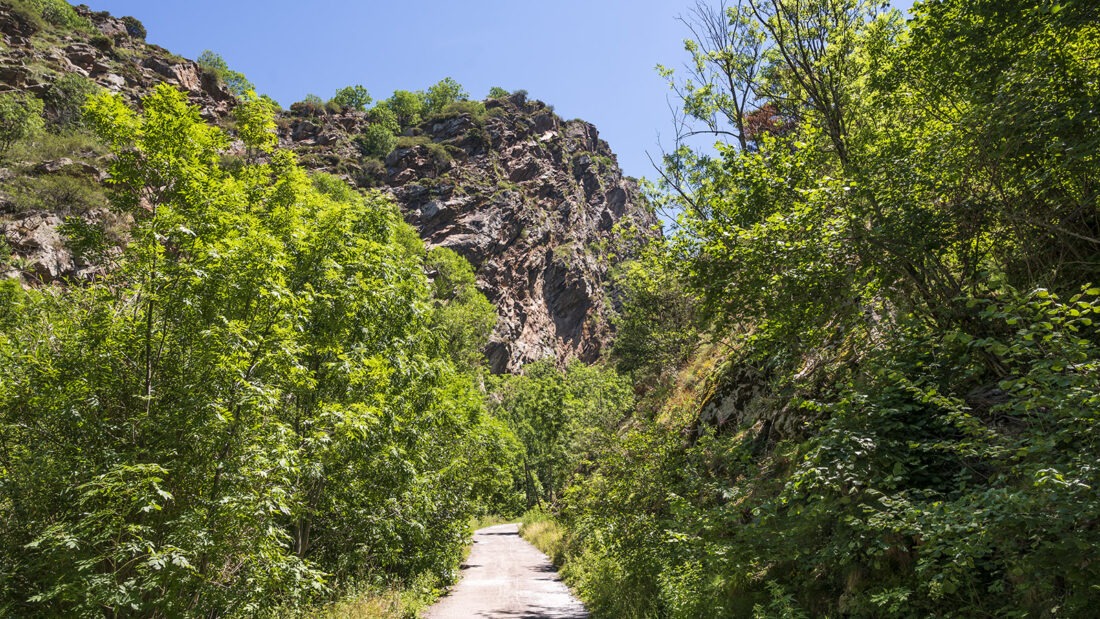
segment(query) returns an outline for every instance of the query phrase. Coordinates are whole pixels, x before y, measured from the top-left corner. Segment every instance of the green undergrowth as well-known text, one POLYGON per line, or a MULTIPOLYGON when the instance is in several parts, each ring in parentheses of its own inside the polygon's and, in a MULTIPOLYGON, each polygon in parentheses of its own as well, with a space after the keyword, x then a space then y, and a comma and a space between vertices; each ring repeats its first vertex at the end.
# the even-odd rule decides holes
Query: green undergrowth
MULTIPOLYGON (((367 586, 351 593, 339 601, 322 607, 307 610, 298 615, 302 619, 416 619, 439 598, 445 584, 434 577, 423 575, 411 583, 367 586)), ((287 615, 294 616, 290 611, 287 615)))
POLYGON ((532 510, 522 517, 520 531, 521 536, 549 557, 552 563, 556 566, 561 567, 567 559, 566 546, 566 531, 557 520, 543 510, 532 510))

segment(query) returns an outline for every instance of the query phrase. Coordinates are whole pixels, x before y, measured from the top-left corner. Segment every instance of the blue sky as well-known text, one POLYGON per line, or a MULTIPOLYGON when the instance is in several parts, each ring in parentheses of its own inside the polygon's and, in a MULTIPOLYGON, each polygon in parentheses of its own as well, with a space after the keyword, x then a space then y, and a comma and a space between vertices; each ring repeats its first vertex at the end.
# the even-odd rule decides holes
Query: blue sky
MULTIPOLYGON (((234 69, 242 72, 263 92, 286 106, 312 93, 327 99, 336 89, 349 84, 363 84, 375 98, 384 98, 396 89, 424 89, 448 75, 461 82, 474 98, 483 98, 491 86, 528 90, 531 96, 551 104, 562 118, 582 118, 596 125, 617 155, 624 171, 631 176, 654 176, 645 152, 659 153, 658 136, 672 137, 666 85, 653 69, 657 63, 678 67, 685 58, 682 43, 684 28, 675 18, 693 5, 695 0, 557 0, 549 3, 526 0, 421 0, 387 1, 313 0, 309 2, 279 0, 84 0, 91 8, 139 18, 148 29, 148 41, 191 59, 207 48, 220 53, 234 69)), ((894 3, 907 7, 912 0, 894 3)))

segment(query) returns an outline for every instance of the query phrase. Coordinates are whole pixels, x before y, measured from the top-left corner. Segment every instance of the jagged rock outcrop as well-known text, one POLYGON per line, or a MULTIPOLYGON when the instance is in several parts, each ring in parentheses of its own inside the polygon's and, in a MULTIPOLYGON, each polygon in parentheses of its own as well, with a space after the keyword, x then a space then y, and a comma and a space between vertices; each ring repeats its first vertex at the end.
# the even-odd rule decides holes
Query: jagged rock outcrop
MULTIPOLYGON (((609 303, 603 288, 607 277, 614 226, 620 222, 647 231, 656 225, 655 217, 644 208, 635 181, 623 177, 613 154, 592 125, 579 120, 563 121, 546 105, 520 95, 487 101, 484 107, 438 115, 410 130, 383 162, 362 155, 355 139, 370 125, 366 113, 290 110, 278 118, 280 145, 297 151, 304 166, 336 174, 363 188, 374 187, 392 194, 429 246, 447 246, 467 258, 477 270, 479 288, 496 304, 500 318, 487 352, 494 372, 515 372, 526 363, 543 358, 594 360, 610 337, 609 303)), ((157 83, 167 82, 184 90, 209 120, 224 119, 236 101, 214 76, 204 73, 196 63, 176 56, 133 35, 123 20, 78 6, 79 13, 93 22, 96 33, 67 32, 53 45, 34 44, 35 26, 0 4, 0 31, 6 45, 0 51, 0 82, 9 87, 42 95, 61 74, 77 73, 135 103, 157 83)), ((68 250, 57 228, 66 212, 7 212, 0 204, 0 230, 24 265, 24 276, 44 282, 95 274, 68 250)), ((104 161, 70 159, 24 164, 27 175, 78 174, 102 181, 104 161)))
POLYGON ((433 144, 397 149, 386 159, 387 180, 408 218, 429 245, 449 247, 467 258, 477 270, 480 287, 497 306, 500 319, 487 353, 494 371, 514 371, 527 362, 549 356, 593 361, 610 336, 607 301, 604 292, 613 224, 627 221, 640 228, 653 226, 652 216, 641 207, 636 182, 623 177, 607 144, 599 138, 596 127, 579 120, 563 121, 544 105, 516 95, 510 99, 489 100, 483 121, 466 114, 426 123, 421 128, 433 144), (439 162, 438 145, 443 145, 453 160, 439 162))
POLYGON ((102 12, 93 12, 85 5, 76 6, 77 13, 91 21, 97 31, 91 34, 77 31, 64 33, 50 46, 36 45, 32 39, 38 32, 37 27, 8 6, 0 5, 0 31, 4 44, 0 51, 0 83, 7 87, 43 94, 56 78, 64 74, 78 74, 114 92, 119 92, 135 103, 157 83, 169 83, 186 91, 208 119, 223 118, 230 110, 234 101, 232 94, 214 78, 205 74, 194 61, 181 58, 130 33, 124 21, 102 12))

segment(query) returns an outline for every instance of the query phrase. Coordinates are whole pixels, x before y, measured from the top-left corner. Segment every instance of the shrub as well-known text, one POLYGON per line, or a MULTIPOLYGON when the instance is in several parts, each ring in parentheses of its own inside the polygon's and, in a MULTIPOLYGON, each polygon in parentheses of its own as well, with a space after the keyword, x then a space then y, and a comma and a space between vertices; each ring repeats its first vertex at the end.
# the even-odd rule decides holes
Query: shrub
POLYGON ((292 104, 290 108, 291 113, 300 116, 306 116, 313 117, 322 115, 326 112, 325 102, 318 96, 314 94, 307 94, 303 100, 292 104))
POLYGON ((83 114, 83 107, 89 97, 97 92, 99 88, 94 82, 77 74, 70 73, 62 76, 51 85, 44 95, 44 105, 45 119, 53 129, 60 130, 69 129, 80 125, 83 114))
POLYGON ((424 96, 424 106, 426 114, 438 114, 448 105, 457 101, 464 101, 468 99, 469 95, 459 83, 452 78, 447 77, 429 88, 427 92, 424 96))
POLYGON ((125 16, 121 18, 125 26, 129 36, 143 41, 146 39, 147 33, 146 29, 141 21, 134 17, 130 16, 125 16))
POLYGON ((94 135, 84 130, 71 130, 59 133, 43 132, 35 135, 33 140, 24 140, 13 145, 8 154, 12 160, 41 162, 65 157, 89 160, 95 159, 107 153, 106 145, 94 135))
POLYGON ((360 173, 356 175, 355 181, 361 186, 368 187, 380 185, 387 178, 387 171, 384 162, 379 159, 373 158, 367 158, 362 160, 360 165, 361 169, 360 173))
POLYGON ((82 213, 94 208, 107 206, 107 200, 100 185, 90 178, 73 176, 66 174, 51 174, 42 176, 29 176, 19 177, 9 185, 4 186, 5 192, 9 193, 12 207, 17 212, 44 210, 56 213, 82 213))
POLYGON ((355 85, 353 86, 347 86, 338 90, 330 102, 335 104, 342 110, 350 109, 360 111, 365 111, 367 106, 372 100, 366 88, 361 85, 355 85))
POLYGON ((363 155, 370 157, 384 157, 393 150, 397 143, 397 139, 387 126, 379 124, 370 124, 364 132, 355 138, 356 143, 363 155))
POLYGON ((490 88, 487 98, 492 99, 501 99, 506 98, 511 95, 507 90, 498 86, 494 86, 490 88))
POLYGON ((35 97, 19 93, 5 93, 0 96, 0 154, 6 153, 14 143, 32 135, 40 130, 43 126, 43 102, 35 97))
POLYGON ((232 70, 222 56, 210 50, 206 50, 197 58, 197 63, 203 71, 217 78, 220 83, 224 84, 233 95, 239 97, 250 91, 254 91, 255 87, 242 73, 232 70))
POLYGON ((482 120, 486 114, 486 108, 483 102, 464 100, 450 103, 442 109, 439 115, 445 117, 450 117, 464 114, 468 114, 476 120, 482 120))
POLYGON ((63 0, 9 0, 5 2, 16 12, 22 16, 37 29, 43 29, 48 25, 68 30, 93 31, 93 26, 89 21, 76 13, 72 6, 63 0))

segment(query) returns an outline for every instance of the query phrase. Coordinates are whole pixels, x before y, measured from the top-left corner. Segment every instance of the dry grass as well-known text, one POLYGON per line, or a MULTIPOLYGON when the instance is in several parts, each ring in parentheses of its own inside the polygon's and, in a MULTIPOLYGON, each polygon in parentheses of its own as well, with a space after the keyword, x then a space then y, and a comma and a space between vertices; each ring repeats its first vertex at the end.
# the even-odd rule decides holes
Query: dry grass
POLYGON ((361 598, 342 601, 306 615, 304 619, 403 619, 416 617, 416 612, 406 606, 402 593, 395 591, 371 595, 361 598))
POLYGON ((531 512, 524 516, 520 531, 521 536, 549 557, 555 565, 560 566, 565 558, 565 529, 548 515, 540 512, 531 512))

